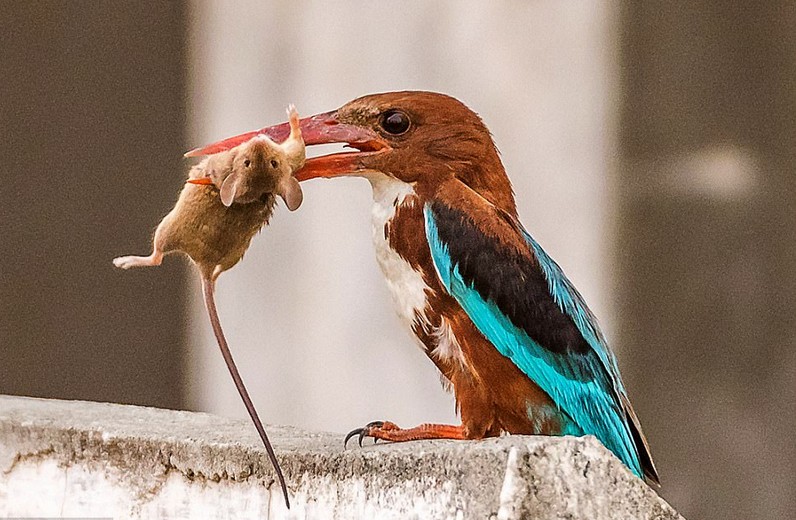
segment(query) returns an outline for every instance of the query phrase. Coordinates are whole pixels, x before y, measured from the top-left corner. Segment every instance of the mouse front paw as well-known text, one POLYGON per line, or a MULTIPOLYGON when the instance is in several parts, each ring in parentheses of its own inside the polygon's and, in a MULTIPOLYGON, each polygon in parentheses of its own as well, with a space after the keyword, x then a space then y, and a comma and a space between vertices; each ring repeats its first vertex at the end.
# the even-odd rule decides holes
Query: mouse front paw
POLYGON ((146 257, 140 256, 125 256, 114 258, 113 261, 114 266, 124 269, 135 267, 158 266, 162 260, 162 255, 156 255, 154 254, 146 257))

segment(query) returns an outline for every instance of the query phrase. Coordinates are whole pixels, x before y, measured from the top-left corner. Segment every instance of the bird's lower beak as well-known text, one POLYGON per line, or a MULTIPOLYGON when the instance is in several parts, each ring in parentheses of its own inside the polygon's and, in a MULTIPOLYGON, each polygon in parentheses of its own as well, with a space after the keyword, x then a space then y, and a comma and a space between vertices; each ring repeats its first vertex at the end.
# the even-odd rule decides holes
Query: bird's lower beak
MULTIPOLYGON (((388 144, 376 133, 365 127, 338 122, 336 110, 300 119, 300 129, 306 146, 335 143, 343 143, 358 151, 337 153, 307 159, 304 166, 294 174, 299 181, 320 177, 332 177, 350 175, 369 169, 362 161, 373 155, 389 150, 388 144)), ((289 122, 279 124, 231 137, 187 152, 185 157, 192 157, 212 154, 228 150, 251 139, 257 135, 266 135, 276 142, 283 142, 290 133, 289 122)))

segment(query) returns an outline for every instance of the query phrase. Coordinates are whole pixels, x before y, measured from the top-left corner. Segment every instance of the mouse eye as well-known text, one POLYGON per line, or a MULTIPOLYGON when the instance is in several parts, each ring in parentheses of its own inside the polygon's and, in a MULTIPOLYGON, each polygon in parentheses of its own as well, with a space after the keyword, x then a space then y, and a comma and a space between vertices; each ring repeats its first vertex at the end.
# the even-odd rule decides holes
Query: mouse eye
POLYGON ((380 122, 380 126, 388 133, 392 135, 400 135, 404 133, 409 129, 411 124, 409 117, 404 111, 393 109, 385 112, 381 115, 380 122))
POLYGON ((272 159, 270 162, 271 167, 275 169, 278 168, 279 164, 277 160, 272 159))
POLYGON ((244 160, 244 165, 245 167, 249 167, 251 163, 252 162, 248 159, 244 160))

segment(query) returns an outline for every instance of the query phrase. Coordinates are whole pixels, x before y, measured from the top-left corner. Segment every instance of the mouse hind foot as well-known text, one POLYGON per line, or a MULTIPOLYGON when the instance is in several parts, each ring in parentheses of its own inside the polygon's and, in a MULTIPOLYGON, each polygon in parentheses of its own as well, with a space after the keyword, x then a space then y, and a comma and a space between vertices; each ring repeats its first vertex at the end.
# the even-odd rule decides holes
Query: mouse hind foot
POLYGON ((148 256, 124 256, 113 259, 113 263, 117 268, 128 269, 134 267, 138 267, 159 266, 162 262, 163 254, 159 252, 154 252, 148 256))

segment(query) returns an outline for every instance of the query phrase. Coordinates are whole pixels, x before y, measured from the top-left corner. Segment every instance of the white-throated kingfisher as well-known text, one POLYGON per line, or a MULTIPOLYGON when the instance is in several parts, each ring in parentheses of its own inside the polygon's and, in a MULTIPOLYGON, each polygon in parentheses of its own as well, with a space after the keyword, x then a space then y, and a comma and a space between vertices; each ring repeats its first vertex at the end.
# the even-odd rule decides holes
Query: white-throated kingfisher
MULTIPOLYGON (((637 476, 659 483, 647 443, 627 395, 614 356, 585 302, 561 270, 519 222, 512 188, 490 134, 478 115, 454 98, 437 93, 408 91, 369 95, 351 101, 337 110, 302 119, 301 126, 306 145, 344 143, 355 150, 312 158, 295 174, 300 181, 318 177, 361 176, 373 186, 373 239, 378 260, 402 319, 409 325, 455 395, 462 425, 425 424, 405 430, 390 422, 377 421, 348 434, 392 441, 423 439, 479 439, 507 433, 545 435, 594 435, 637 476)), ((188 153, 202 155, 228 149, 262 132, 279 141, 287 137, 289 130, 286 123, 236 136, 188 153)))

